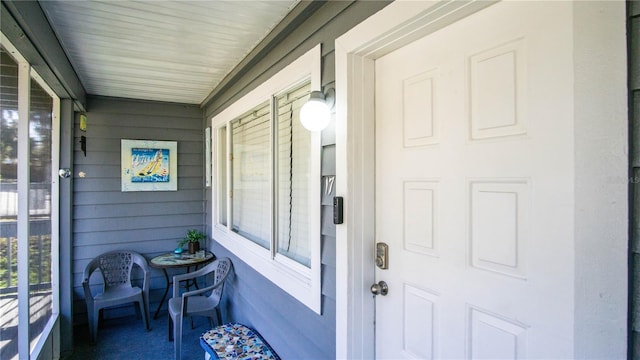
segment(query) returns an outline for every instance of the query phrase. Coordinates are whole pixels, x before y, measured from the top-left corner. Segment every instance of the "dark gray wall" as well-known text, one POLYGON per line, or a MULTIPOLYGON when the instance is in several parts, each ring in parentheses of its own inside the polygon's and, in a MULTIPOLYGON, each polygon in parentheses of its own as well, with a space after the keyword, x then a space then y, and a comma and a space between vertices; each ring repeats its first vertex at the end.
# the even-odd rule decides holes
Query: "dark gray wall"
MULTIPOLYGON (((223 315, 226 321, 240 321, 257 329, 283 359, 326 359, 335 358, 335 314, 336 303, 335 226, 332 221, 332 194, 319 194, 322 198, 322 315, 318 315, 273 284, 214 241, 212 247, 216 255, 230 257, 234 264, 235 273, 225 289, 225 300, 223 304, 223 315)), ((335 76, 334 42, 337 37, 385 6, 389 2, 368 1, 364 2, 328 2, 317 10, 294 29, 286 29, 287 33, 278 44, 270 44, 270 52, 266 54, 252 54, 259 59, 247 62, 252 66, 237 71, 235 77, 227 81, 228 86, 223 91, 212 94, 205 108, 206 120, 209 125, 213 116, 266 80, 318 43, 322 43, 322 83, 324 89, 334 88, 335 76)), ((335 125, 333 121, 322 135, 322 181, 335 175, 335 125)), ((207 191, 207 231, 211 234, 211 191, 207 191)))
MULTIPOLYGON (((65 334, 73 334, 73 271, 72 244, 73 218, 72 214, 73 194, 73 177, 65 179, 59 179, 60 214, 59 243, 59 249, 60 265, 59 269, 60 283, 60 332, 66 335, 61 337, 60 351, 63 358, 71 354, 73 350, 73 337, 65 334)), ((73 104, 71 100, 67 99, 61 101, 60 128, 60 168, 68 168, 73 172, 73 129, 74 117, 73 104)))
MULTIPOLYGON (((87 132, 79 131, 78 116, 74 127, 73 260, 73 282, 75 297, 74 310, 76 323, 86 322, 86 310, 81 285, 84 268, 91 259, 103 252, 116 249, 129 249, 139 252, 148 258, 175 249, 178 240, 185 236, 187 230, 193 228, 203 230, 204 198, 203 140, 204 136, 201 110, 198 106, 89 96, 87 103, 87 132), (142 192, 121 192, 121 139, 147 139, 173 141, 178 141, 178 191, 142 192), (81 151, 80 138, 83 134, 87 139, 86 157, 81 151), (85 177, 79 177, 81 172, 85 173, 85 177)), ((166 284, 162 271, 152 269, 151 292, 151 311, 155 310, 166 284)), ((105 317, 118 315, 117 310, 105 313, 105 317)))

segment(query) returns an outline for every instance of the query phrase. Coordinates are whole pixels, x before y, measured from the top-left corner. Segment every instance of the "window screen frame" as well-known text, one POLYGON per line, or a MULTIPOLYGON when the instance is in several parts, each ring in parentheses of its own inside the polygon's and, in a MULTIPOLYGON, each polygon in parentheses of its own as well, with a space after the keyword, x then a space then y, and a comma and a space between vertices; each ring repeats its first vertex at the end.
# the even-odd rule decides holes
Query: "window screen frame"
POLYGON ((31 113, 31 84, 35 83, 52 99, 51 118, 51 142, 49 146, 51 154, 50 164, 51 168, 50 178, 51 190, 51 197, 49 202, 51 206, 50 220, 51 226, 50 272, 51 292, 51 313, 39 333, 32 337, 32 326, 20 326, 16 338, 19 358, 38 358, 40 354, 44 352, 45 346, 50 339, 55 336, 55 328, 60 316, 59 230, 59 184, 58 171, 60 164, 60 98, 43 78, 22 55, 4 34, 0 32, 0 44, 18 66, 18 112, 21 119, 18 131, 18 193, 17 238, 22 245, 18 245, 17 264, 18 277, 17 282, 18 321, 22 324, 31 324, 31 282, 29 277, 30 267, 29 246, 24 246, 25 240, 31 237, 31 226, 29 208, 30 179, 30 155, 29 144, 31 140, 30 135, 31 113), (20 180, 25 178, 29 181, 20 180))
MULTIPOLYGON (((321 248, 320 244, 321 228, 321 132, 311 133, 311 143, 309 187, 309 211, 310 221, 309 226, 310 266, 307 267, 277 252, 277 244, 272 230, 270 249, 266 249, 232 231, 233 222, 230 217, 233 213, 232 203, 228 197, 232 179, 233 165, 228 156, 231 152, 231 122, 255 107, 267 100, 271 101, 272 117, 275 110, 273 104, 276 97, 310 80, 310 91, 319 90, 321 86, 321 46, 317 45, 212 118, 212 147, 214 152, 212 168, 214 172, 214 187, 211 213, 213 239, 270 281, 318 314, 321 314, 321 248), (220 191, 219 187, 225 187, 227 191, 220 191), (220 138, 225 132, 226 140, 220 138), (225 149, 219 149, 223 142, 225 149), (221 214, 226 214, 226 218, 222 219, 221 214)), ((272 174, 271 183, 272 200, 275 194, 273 184, 274 178, 272 174)), ((271 217, 276 216, 273 200, 271 206, 271 217)), ((276 170, 274 161, 271 161, 271 170, 273 175, 276 170)), ((272 142, 271 147, 271 157, 274 158, 274 147, 272 142)), ((273 132, 270 139, 274 139, 273 132)))

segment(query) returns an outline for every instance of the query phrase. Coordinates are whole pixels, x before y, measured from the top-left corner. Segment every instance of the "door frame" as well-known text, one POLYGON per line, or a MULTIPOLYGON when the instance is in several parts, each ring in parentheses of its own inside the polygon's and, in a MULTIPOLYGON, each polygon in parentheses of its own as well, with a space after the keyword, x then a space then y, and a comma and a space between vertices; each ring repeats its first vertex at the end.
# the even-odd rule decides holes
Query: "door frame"
POLYGON ((336 65, 336 118, 336 174, 337 178, 336 195, 344 197, 344 223, 336 228, 336 359, 371 359, 375 356, 374 301, 368 289, 368 284, 374 284, 374 265, 375 207, 374 194, 375 158, 370 155, 375 153, 374 113, 374 82, 375 60, 411 42, 436 31, 495 3, 495 1, 422 1, 418 2, 394 2, 350 30, 335 41, 336 65))
MULTIPOLYGON (((574 95, 575 136, 575 218, 575 306, 574 321, 576 358, 597 355, 623 357, 626 352, 627 284, 627 162, 628 156, 625 149, 627 138, 625 23, 624 4, 581 2, 574 4, 574 76, 577 80, 574 95), (609 139, 616 149, 597 147, 604 139, 609 139), (606 54, 608 62, 599 62, 594 53, 606 54)), ((368 289, 374 281, 375 204, 374 197, 375 154, 374 119, 374 65, 377 58, 495 3, 486 1, 439 1, 409 2, 395 1, 335 40, 336 84, 336 168, 336 195, 344 197, 344 224, 336 226, 336 359, 356 359, 375 358, 374 300, 368 289)))

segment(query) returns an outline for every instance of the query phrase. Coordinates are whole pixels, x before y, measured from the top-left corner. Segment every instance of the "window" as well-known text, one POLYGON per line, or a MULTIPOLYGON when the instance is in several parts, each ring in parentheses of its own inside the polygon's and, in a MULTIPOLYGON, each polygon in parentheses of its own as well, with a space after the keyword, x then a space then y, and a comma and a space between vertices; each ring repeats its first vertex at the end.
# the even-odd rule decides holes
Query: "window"
POLYGON ((310 266, 309 225, 308 209, 311 202, 310 196, 320 196, 320 191, 314 191, 310 188, 309 179, 312 175, 311 162, 312 151, 311 146, 311 133, 304 128, 299 119, 300 108, 308 100, 310 92, 310 82, 275 98, 277 146, 275 151, 276 167, 276 232, 277 253, 293 260, 305 266, 310 266))
POLYGON ((0 33, 0 75, 3 86, 0 90, 0 112, 1 116, 0 141, 0 273, 0 318, 5 319, 0 327, 0 359, 37 358, 43 345, 53 328, 58 312, 58 277, 57 273, 58 245, 58 199, 57 178, 59 139, 59 99, 9 42, 0 33))
POLYGON ((271 122, 270 102, 265 102, 247 113, 234 120, 229 124, 231 135, 231 153, 229 157, 232 169, 231 180, 232 189, 230 194, 232 211, 232 230, 240 235, 266 249, 270 249, 271 227, 271 167, 271 122))
POLYGON ((299 110, 307 100, 312 89, 319 89, 320 69, 320 46, 317 46, 212 119, 214 130, 213 139, 215 155, 214 173, 216 190, 213 203, 214 239, 270 280, 316 312, 320 312, 320 134, 308 132, 299 122, 299 110))

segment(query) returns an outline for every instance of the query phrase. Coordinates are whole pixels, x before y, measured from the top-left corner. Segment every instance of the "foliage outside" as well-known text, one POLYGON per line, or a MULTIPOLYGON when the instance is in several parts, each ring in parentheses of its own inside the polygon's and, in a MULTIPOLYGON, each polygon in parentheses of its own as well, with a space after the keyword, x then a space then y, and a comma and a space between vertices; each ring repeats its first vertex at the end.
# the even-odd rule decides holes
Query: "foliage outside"
MULTIPOLYGON (((30 285, 39 284, 51 283, 51 239, 50 235, 45 235, 41 236, 31 236, 29 248, 30 265, 29 268, 29 281, 30 285)), ((16 237, 0 237, 0 290, 11 288, 16 288, 17 293, 17 278, 18 274, 17 265, 17 254, 18 242, 16 237)))

